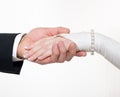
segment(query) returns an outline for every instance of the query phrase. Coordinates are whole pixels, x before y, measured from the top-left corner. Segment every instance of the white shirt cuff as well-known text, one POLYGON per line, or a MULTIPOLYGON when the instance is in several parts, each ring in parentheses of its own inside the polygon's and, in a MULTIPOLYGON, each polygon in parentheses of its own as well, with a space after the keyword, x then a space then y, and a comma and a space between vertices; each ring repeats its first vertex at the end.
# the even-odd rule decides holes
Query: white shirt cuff
POLYGON ((14 63, 16 61, 20 61, 24 59, 17 58, 17 50, 19 43, 21 40, 21 39, 25 33, 20 33, 22 34, 18 34, 15 38, 13 46, 13 53, 12 54, 14 63))

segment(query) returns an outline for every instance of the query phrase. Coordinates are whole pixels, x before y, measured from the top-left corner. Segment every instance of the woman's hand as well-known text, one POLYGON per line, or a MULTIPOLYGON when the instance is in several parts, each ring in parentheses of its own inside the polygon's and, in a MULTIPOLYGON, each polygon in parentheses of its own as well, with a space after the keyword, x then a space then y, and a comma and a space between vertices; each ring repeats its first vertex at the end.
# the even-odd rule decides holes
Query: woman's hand
POLYGON ((28 47, 25 55, 27 57, 24 57, 31 61, 36 61, 37 63, 41 63, 40 61, 44 60, 51 57, 53 61, 51 61, 51 63, 55 62, 56 59, 56 61, 59 60, 58 62, 64 62, 66 60, 68 61, 72 59, 72 57, 76 55, 81 56, 85 56, 86 54, 86 52, 80 52, 80 50, 77 54, 77 47, 74 42, 73 42, 70 40, 66 39, 62 37, 58 37, 52 36, 54 37, 49 37, 41 39, 30 46, 28 47), (59 52, 58 50, 59 48, 59 52))

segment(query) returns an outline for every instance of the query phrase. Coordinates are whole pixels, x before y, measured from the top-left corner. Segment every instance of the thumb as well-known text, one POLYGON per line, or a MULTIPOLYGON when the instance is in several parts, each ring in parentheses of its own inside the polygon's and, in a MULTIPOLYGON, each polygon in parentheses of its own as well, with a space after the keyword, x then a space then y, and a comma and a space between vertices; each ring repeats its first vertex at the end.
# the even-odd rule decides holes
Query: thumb
POLYGON ((58 33, 60 34, 65 33, 63 34, 67 33, 66 34, 70 33, 70 29, 63 27, 58 27, 56 28, 58 33))
POLYGON ((83 56, 83 57, 87 55, 86 51, 77 51, 76 54, 76 56, 80 57, 83 56))
POLYGON ((50 36, 51 36, 59 34, 66 34, 70 33, 70 30, 68 28, 62 27, 55 27, 57 28, 48 29, 49 31, 49 33, 46 33, 50 36))

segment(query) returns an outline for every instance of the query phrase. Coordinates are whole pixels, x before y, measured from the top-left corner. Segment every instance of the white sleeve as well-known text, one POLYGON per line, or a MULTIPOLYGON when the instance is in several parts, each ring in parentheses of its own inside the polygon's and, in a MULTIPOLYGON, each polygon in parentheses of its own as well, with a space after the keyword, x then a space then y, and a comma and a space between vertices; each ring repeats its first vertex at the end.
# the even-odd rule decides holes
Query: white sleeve
MULTIPOLYGON (((95 51, 103 56, 110 62, 120 69, 120 50, 119 52, 120 48, 120 43, 119 43, 116 41, 110 38, 98 33, 95 33, 95 51)), ((85 50, 89 52, 91 51, 91 33, 87 32, 83 33, 82 32, 80 33, 76 33, 66 34, 62 34, 60 35, 71 40, 75 42, 79 50, 85 50)))
POLYGON ((24 33, 22 34, 18 34, 15 38, 13 46, 13 51, 12 55, 14 63, 16 61, 20 61, 24 59, 17 58, 17 50, 19 43, 20 42, 22 37, 23 37, 24 33))

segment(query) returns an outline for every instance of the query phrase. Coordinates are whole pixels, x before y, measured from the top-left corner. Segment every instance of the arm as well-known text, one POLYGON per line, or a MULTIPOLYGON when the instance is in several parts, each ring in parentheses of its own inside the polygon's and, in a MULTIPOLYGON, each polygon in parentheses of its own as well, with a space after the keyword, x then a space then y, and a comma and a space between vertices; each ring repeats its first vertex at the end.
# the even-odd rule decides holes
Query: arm
POLYGON ((3 72, 10 73, 19 74, 22 66, 23 61, 19 61, 13 62, 12 57, 13 46, 15 37, 17 37, 15 36, 19 34, 0 34, 0 46, 1 44, 0 53, 0 71, 3 72))
MULTIPOLYGON (((91 33, 84 32, 86 33, 79 33, 63 34, 57 36, 62 36, 61 38, 57 37, 51 38, 49 41, 49 39, 47 40, 46 38, 46 43, 44 39, 45 44, 41 47, 38 46, 41 44, 41 41, 36 42, 35 44, 30 47, 31 50, 27 53, 32 54, 29 57, 30 60, 34 60, 35 59, 39 60, 43 59, 48 56, 52 55, 52 51, 51 49, 54 43, 55 43, 62 40, 62 42, 63 40, 66 48, 67 50, 68 48, 68 47, 71 41, 69 40, 71 40, 76 43, 77 47, 76 51, 79 50, 84 50, 90 52, 91 52, 91 33), (65 38, 62 38, 63 37, 65 38)), ((119 53, 120 47, 120 43, 119 43, 112 39, 101 34, 97 33, 95 33, 94 38, 94 50, 98 53, 105 57, 106 59, 112 63, 117 67, 120 68, 120 51, 119 53)))
MULTIPOLYGON (((52 36, 65 33, 68 34, 70 30, 66 28, 61 27, 58 27, 54 28, 38 28, 34 29, 27 34, 21 43, 18 48, 18 55, 21 55, 18 57, 27 58, 27 54, 28 53, 24 54, 26 52, 27 46, 28 46, 35 43, 36 42, 41 39, 44 38, 51 36, 52 36), (22 48, 25 47, 26 47, 26 48, 22 48), (26 42, 27 40, 27 44, 26 42), (23 57, 23 53, 24 55, 23 57)), ((53 46, 56 47, 52 49, 53 53, 52 55, 43 60, 39 60, 35 61, 37 60, 32 61, 40 64, 45 64, 57 62, 62 62, 71 60, 71 58, 75 55, 80 56, 78 57, 85 56, 86 54, 86 52, 85 51, 81 51, 75 52, 76 51, 76 47, 75 43, 72 42, 68 49, 70 50, 66 50, 63 42, 61 42, 53 46)))
MULTIPOLYGON (((0 71, 3 72, 10 73, 19 74, 23 63, 23 61, 13 61, 13 58, 12 54, 14 49, 13 48, 14 40, 17 34, 13 34, 9 33, 11 34, 0 34, 0 46, 1 44, 0 52, 1 56, 0 57, 0 71)), ((38 28, 34 29, 28 33, 28 34, 23 37, 22 38, 18 45, 17 50, 17 54, 16 54, 18 58, 25 59, 23 58, 23 54, 25 51, 25 46, 28 45, 32 44, 34 43, 40 39, 50 36, 51 36, 63 33, 69 33, 69 29, 61 27, 57 27, 55 28, 38 28)), ((54 54, 52 56, 47 58, 47 59, 40 61, 36 62, 35 60, 34 62, 41 64, 42 62, 42 64, 46 64, 56 62, 64 62, 65 60, 69 60, 73 57, 73 53, 69 52, 68 52, 65 50, 62 49, 66 47, 61 43, 59 44, 58 42, 58 46, 56 43, 54 50, 53 48, 53 52, 54 54), (63 58, 63 56, 68 56, 65 58, 63 58), (62 48, 61 46, 62 44, 62 48)), ((74 52, 76 47, 73 43, 72 45, 74 46, 72 48, 70 45, 69 49, 73 50, 74 52)), ((85 52, 77 52, 78 56, 82 56, 85 52)), ((74 53, 76 53, 75 51, 74 53)))
MULTIPOLYGON (((120 43, 119 43, 116 41, 108 37, 98 33, 95 33, 95 42, 94 40, 95 44, 94 45, 95 51, 103 56, 109 61, 117 67, 120 68, 120 51, 119 53, 120 47, 120 43)), ((82 32, 80 33, 73 33, 68 35, 66 34, 60 36, 62 36, 73 41, 77 44, 79 50, 85 50, 89 52, 91 51, 91 33, 87 32, 83 33, 82 32)))
MULTIPOLYGON (((12 34, 12 33, 7 34, 1 33, 0 36, 0 46, 1 44, 0 53, 0 71, 3 72, 10 73, 19 74, 22 66, 23 62, 22 60, 18 60, 17 58, 19 58, 24 59, 22 55, 22 54, 24 51, 24 46, 29 45, 31 43, 33 43, 39 39, 50 36, 62 33, 69 33, 69 29, 61 27, 58 27, 54 28, 38 28, 34 29, 20 39, 22 41, 18 42, 18 37, 16 37, 20 35, 16 34, 12 34), (13 45, 16 44, 15 46, 13 45), (15 61, 14 59, 15 58, 15 61), (17 62, 16 60, 17 59, 17 62)), ((51 60, 46 61, 46 60, 41 61, 44 62, 49 63, 51 60)))

